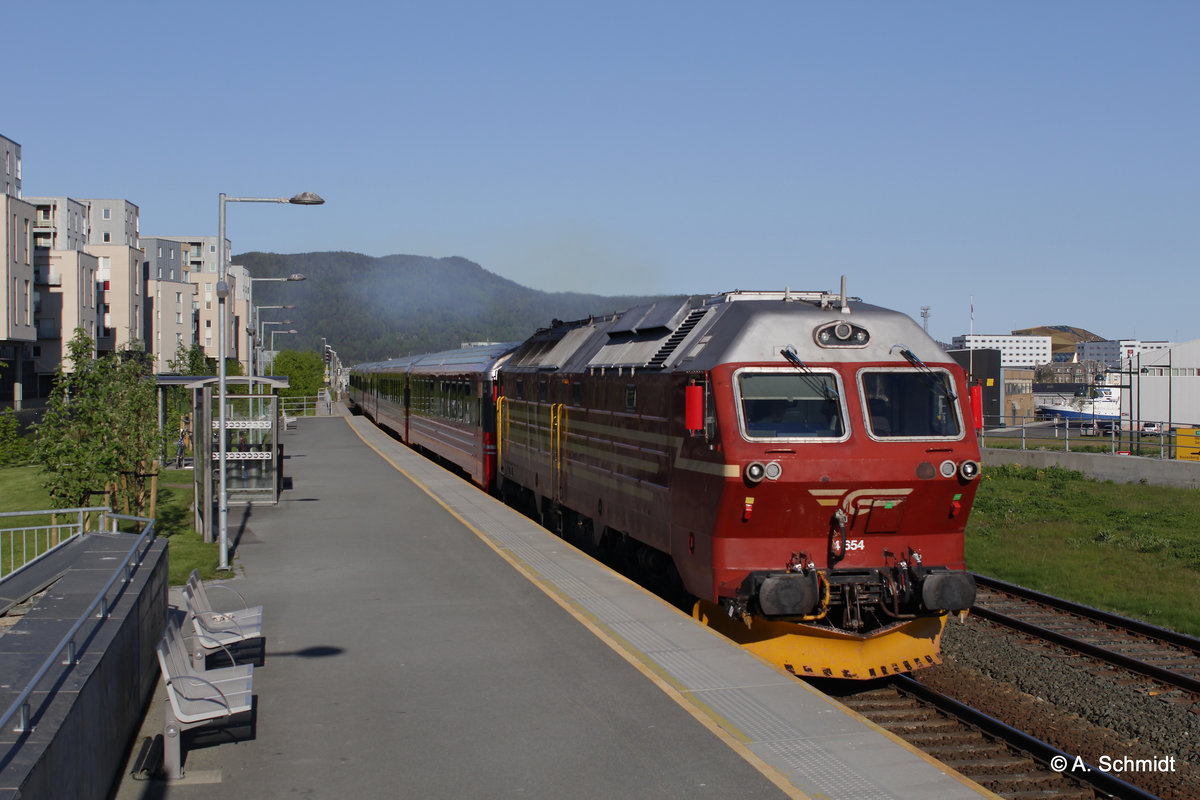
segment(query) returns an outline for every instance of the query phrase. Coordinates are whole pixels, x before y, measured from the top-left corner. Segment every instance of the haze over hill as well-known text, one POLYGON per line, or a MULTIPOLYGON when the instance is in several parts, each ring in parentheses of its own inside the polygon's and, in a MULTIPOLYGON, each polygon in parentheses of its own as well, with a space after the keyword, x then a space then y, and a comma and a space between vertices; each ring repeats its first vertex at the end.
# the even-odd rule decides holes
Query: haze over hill
POLYGON ((607 296, 572 293, 549 293, 527 288, 488 271, 476 263, 460 257, 439 258, 411 255, 373 257, 351 252, 325 252, 294 254, 251 252, 235 256, 232 262, 246 267, 252 277, 285 277, 296 272, 306 276, 305 282, 255 282, 253 302, 256 306, 294 304, 297 308, 262 310, 262 320, 292 320, 291 326, 269 326, 267 331, 295 328, 299 334, 275 337, 278 349, 320 349, 323 336, 347 364, 452 348, 469 341, 517 341, 550 324, 553 319, 571 320, 616 311, 657 300, 662 296, 607 296))

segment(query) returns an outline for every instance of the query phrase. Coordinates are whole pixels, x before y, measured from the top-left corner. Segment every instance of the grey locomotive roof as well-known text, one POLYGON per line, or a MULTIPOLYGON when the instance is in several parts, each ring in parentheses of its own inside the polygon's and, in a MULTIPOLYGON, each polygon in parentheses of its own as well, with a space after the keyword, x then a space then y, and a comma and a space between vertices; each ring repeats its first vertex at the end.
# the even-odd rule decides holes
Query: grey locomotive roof
POLYGON ((817 363, 825 360, 908 363, 899 351, 906 348, 927 364, 950 361, 938 345, 907 315, 842 296, 819 292, 784 292, 732 292, 683 302, 667 301, 608 316, 559 324, 539 332, 522 344, 505 367, 511 370, 581 372, 607 370, 701 371, 728 362, 787 362, 779 351, 790 346, 801 360, 817 363), (817 344, 816 333, 820 328, 845 321, 868 335, 866 344, 823 347, 817 344))

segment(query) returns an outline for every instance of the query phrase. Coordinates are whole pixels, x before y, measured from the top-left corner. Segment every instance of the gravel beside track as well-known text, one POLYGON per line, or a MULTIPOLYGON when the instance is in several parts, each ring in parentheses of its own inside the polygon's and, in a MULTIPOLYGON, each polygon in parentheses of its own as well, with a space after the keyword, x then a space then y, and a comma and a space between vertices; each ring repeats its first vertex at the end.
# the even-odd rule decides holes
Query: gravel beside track
POLYGON ((1097 668, 1092 662, 1061 650, 1030 644, 1012 631, 972 616, 965 625, 953 620, 947 625, 942 644, 944 665, 914 673, 917 679, 1096 766, 1102 758, 1160 759, 1175 756, 1175 772, 1144 771, 1119 773, 1117 777, 1167 800, 1192 800, 1200 795, 1200 705, 1196 698, 1178 693, 1153 694, 1128 682, 1116 671, 1097 668))

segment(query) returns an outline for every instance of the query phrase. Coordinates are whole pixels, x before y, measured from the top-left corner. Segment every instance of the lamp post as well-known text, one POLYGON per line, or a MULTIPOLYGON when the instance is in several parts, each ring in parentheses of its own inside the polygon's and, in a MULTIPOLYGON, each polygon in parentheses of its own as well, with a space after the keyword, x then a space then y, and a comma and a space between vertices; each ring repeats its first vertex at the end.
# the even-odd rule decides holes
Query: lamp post
MULTIPOLYGON (((270 332, 267 329, 268 326, 279 325, 292 325, 293 321, 289 319, 287 319, 280 321, 262 321, 260 325, 260 340, 265 344, 267 340, 267 337, 270 332)), ((271 353, 271 360, 273 364, 274 353, 273 349, 266 351, 271 353)))
POLYGON ((295 309, 295 305, 290 304, 280 305, 268 305, 254 306, 252 298, 253 294, 253 282, 260 281, 279 281, 304 280, 305 276, 297 274, 286 278, 250 278, 251 284, 250 298, 251 312, 251 324, 247 331, 251 340, 249 364, 250 394, 254 394, 254 378, 257 367, 256 348, 255 343, 261 343, 258 325, 259 311, 265 309, 295 309))
POLYGON ((228 498, 226 469, 227 453, 226 406, 227 398, 226 341, 226 301, 229 291, 226 266, 229 255, 226 251, 226 203, 234 202, 286 203, 296 205, 319 205, 325 203, 322 198, 312 192, 302 192, 290 198, 272 197, 229 197, 224 193, 219 193, 218 259, 218 276, 217 291, 219 303, 218 314, 218 346, 219 444, 219 493, 218 498, 219 570, 228 570, 228 498))
POLYGON ((274 339, 275 335, 280 334, 297 334, 300 332, 294 328, 289 330, 279 330, 271 332, 271 349, 272 353, 271 368, 271 375, 274 375, 273 367, 274 367, 274 357, 275 352, 274 339))

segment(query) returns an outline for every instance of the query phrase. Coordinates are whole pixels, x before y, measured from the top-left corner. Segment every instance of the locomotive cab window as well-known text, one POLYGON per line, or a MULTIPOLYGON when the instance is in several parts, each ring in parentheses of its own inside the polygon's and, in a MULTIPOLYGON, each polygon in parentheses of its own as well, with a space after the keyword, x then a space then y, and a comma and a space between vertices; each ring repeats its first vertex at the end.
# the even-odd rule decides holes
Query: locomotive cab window
POLYGON ((931 371, 863 371, 860 375, 861 393, 868 430, 874 438, 956 438, 961 435, 962 427, 958 404, 954 397, 949 372, 935 369, 931 371))
POLYGON ((736 384, 739 397, 738 409, 744 437, 750 439, 839 439, 844 437, 846 428, 840 390, 836 374, 831 372, 808 371, 803 373, 790 369, 786 371, 749 371, 738 374, 736 384))

